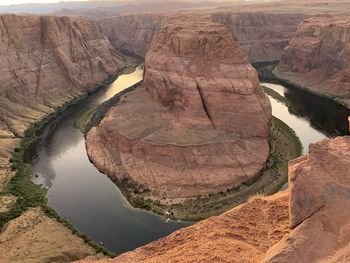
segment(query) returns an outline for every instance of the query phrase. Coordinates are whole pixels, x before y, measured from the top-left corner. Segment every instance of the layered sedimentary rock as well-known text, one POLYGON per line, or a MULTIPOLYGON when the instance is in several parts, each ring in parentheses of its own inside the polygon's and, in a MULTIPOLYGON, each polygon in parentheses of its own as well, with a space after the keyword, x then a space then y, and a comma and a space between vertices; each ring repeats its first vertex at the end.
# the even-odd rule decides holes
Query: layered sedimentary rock
POLYGON ((87 136, 87 148, 89 157, 100 170, 119 180, 127 178, 151 190, 152 195, 161 198, 192 197, 225 190, 255 177, 264 166, 269 152, 269 148, 267 139, 271 114, 270 102, 261 89, 256 72, 248 62, 246 57, 234 40, 231 33, 226 27, 203 20, 195 22, 187 20, 168 25, 155 38, 146 56, 143 87, 124 96, 120 104, 110 110, 100 126, 92 129, 87 136))
POLYGON ((350 137, 340 137, 333 140, 326 140, 310 145, 309 155, 297 159, 291 162, 289 169, 289 189, 290 193, 289 202, 289 224, 293 231, 272 248, 267 254, 263 262, 294 262, 298 263, 309 262, 349 262, 350 256, 350 137))
MULTIPOLYGON (((167 237, 130 252, 121 255, 114 259, 98 261, 99 263, 112 262, 230 262, 237 263, 241 262, 298 263, 347 263, 350 259, 350 136, 317 142, 319 143, 311 144, 309 154, 291 162, 289 166, 289 189, 267 198, 259 198, 231 210, 219 216, 204 220, 192 226, 175 232, 167 237)), ((91 262, 83 260, 79 263, 91 262)))
POLYGON ((212 15, 213 21, 221 23, 229 27, 235 35, 235 39, 239 42, 243 50, 249 58, 251 62, 261 62, 276 61, 280 60, 282 54, 282 50, 287 46, 289 41, 294 35, 300 23, 306 18, 307 14, 289 13, 269 13, 263 12, 241 13, 217 13, 212 15))
MULTIPOLYGON (((21 142, 24 132, 31 124, 39 120, 59 107, 75 98, 94 90, 105 80, 115 75, 124 64, 124 60, 111 45, 109 41, 102 33, 96 22, 67 18, 69 17, 29 16, 0 15, 0 75, 1 79, 0 86, 0 192, 15 172, 9 171, 9 159, 15 147, 21 142)), ((95 253, 90 247, 55 220, 49 218, 39 210, 35 209, 10 222, 3 227, 0 237, 0 262, 46 262, 75 260, 95 253)), ((7 212, 16 200, 13 196, 3 196, 1 208, 3 214, 7 212)), ((7 217, 2 214, 2 220, 7 217)))
POLYGON ((276 75, 289 81, 309 89, 315 92, 338 98, 350 106, 350 20, 349 16, 320 16, 307 19, 301 24, 296 35, 290 42, 283 52, 282 58, 278 68, 275 72, 276 75))
POLYGON ((11 153, 15 144, 19 142, 17 138, 22 136, 25 129, 32 123, 38 120, 59 106, 72 99, 94 89, 109 77, 113 76, 123 65, 123 59, 111 45, 108 39, 102 35, 97 23, 89 21, 72 19, 67 17, 29 16, 1 15, 0 24, 1 35, 0 50, 0 74, 1 78, 0 93, 0 157, 8 157, 11 153))
POLYGON ((166 23, 167 15, 147 14, 143 15, 139 14, 140 15, 123 15, 115 17, 106 18, 102 18, 98 20, 98 22, 105 36, 107 36, 115 48, 130 51, 136 54, 141 56, 145 56, 146 52, 149 48, 149 46, 154 36, 166 23))

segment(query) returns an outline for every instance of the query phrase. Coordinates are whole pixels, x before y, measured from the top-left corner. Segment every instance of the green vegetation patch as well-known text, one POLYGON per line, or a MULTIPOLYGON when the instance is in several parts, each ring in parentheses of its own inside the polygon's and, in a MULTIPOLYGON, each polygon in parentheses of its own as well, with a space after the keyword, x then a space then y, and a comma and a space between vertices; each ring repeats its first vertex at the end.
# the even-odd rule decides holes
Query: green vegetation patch
POLYGON ((84 95, 64 105, 40 121, 32 125, 26 130, 20 146, 14 150, 10 163, 12 164, 11 169, 15 171, 15 175, 11 179, 1 194, 6 195, 12 195, 17 198, 15 203, 13 204, 8 212, 0 214, 0 229, 8 222, 18 217, 30 208, 40 207, 44 211, 47 216, 55 219, 61 223, 73 233, 83 239, 90 246, 95 249, 96 253, 102 253, 109 256, 115 256, 113 254, 89 239, 85 234, 81 233, 72 226, 67 220, 63 219, 51 208, 47 204, 47 197, 46 199, 47 190, 40 185, 37 185, 32 182, 30 178, 31 167, 29 161, 32 154, 33 148, 39 139, 38 135, 45 125, 51 121, 60 114, 64 112, 67 108, 80 102, 87 97, 84 95))

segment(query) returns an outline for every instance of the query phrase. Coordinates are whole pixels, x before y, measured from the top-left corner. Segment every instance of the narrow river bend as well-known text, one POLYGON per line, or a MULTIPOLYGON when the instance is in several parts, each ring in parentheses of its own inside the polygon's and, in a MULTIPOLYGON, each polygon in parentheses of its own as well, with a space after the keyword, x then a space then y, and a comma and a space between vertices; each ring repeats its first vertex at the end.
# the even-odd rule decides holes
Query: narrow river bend
MULTIPOLYGON (((180 224, 173 222, 166 224, 163 218, 152 213, 131 207, 113 182, 106 176, 100 173, 89 161, 85 149, 85 141, 82 133, 73 126, 78 118, 94 106, 107 100, 119 92, 142 80, 143 68, 140 66, 132 73, 121 76, 107 88, 99 91, 88 98, 85 102, 74 107, 63 115, 52 130, 46 132, 50 134, 38 150, 38 156, 32 163, 32 179, 35 183, 44 185, 48 190, 48 204, 59 213, 61 217, 65 218, 80 231, 87 234, 90 238, 98 243, 102 243, 107 249, 116 253, 121 253, 138 247, 167 235, 180 228, 191 224, 191 222, 184 222, 180 224)), ((331 134, 333 128, 337 130, 334 134, 342 129, 329 124, 329 120, 314 122, 312 114, 304 114, 291 113, 286 106, 271 98, 273 109, 273 114, 284 121, 295 130, 302 142, 305 150, 309 143, 325 138, 331 134)), ((342 116, 350 112, 342 106, 334 106, 332 101, 327 101, 325 106, 329 106, 332 113, 330 118, 337 116, 342 112, 342 116)), ((292 91, 282 86, 265 83, 264 85, 273 89, 289 99, 285 94, 292 91)), ((338 117, 334 123, 342 123, 338 117)))

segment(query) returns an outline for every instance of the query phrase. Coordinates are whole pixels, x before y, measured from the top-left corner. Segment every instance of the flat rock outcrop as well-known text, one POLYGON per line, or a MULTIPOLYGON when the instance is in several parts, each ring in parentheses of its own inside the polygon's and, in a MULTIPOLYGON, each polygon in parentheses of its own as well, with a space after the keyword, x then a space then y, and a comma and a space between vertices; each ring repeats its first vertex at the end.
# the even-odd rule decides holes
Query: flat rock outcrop
POLYGON ((301 13, 283 13, 249 12, 238 13, 228 12, 226 13, 216 13, 212 15, 212 20, 223 24, 229 27, 235 35, 235 39, 240 43, 242 49, 249 58, 250 62, 261 62, 278 61, 281 57, 283 49, 287 46, 289 41, 294 35, 297 30, 299 25, 308 15, 301 13))
MULTIPOLYGON (((288 227, 288 194, 284 192, 271 197, 254 200, 246 204, 237 207, 219 216, 208 219, 186 228, 177 231, 167 237, 154 242, 130 252, 121 255, 114 259, 97 261, 102 263, 161 262, 224 262, 247 263, 255 263, 260 261, 263 257, 268 248, 277 242, 290 231, 288 227)), ((78 263, 94 262, 95 261, 83 260, 78 263)))
POLYGON ((150 190, 152 195, 158 199, 192 197, 227 190, 255 177, 264 166, 269 153, 268 138, 269 125, 271 117, 271 105, 260 86, 257 74, 227 28, 221 25, 202 20, 194 22, 186 20, 167 25, 155 38, 146 56, 143 87, 124 96, 119 105, 111 109, 99 126, 92 129, 87 136, 87 151, 90 158, 100 170, 120 181, 128 179, 150 190))
POLYGON ((25 129, 32 123, 38 120, 58 107, 78 96, 95 89, 106 79, 116 74, 124 63, 123 59, 111 45, 108 39, 102 35, 100 28, 96 22, 74 19, 66 17, 32 16, 0 15, 0 26, 1 33, 0 52, 0 74, 1 78, 0 89, 0 157, 9 157, 15 145, 19 142, 18 138, 22 136, 25 129))
POLYGON ((332 16, 326 15, 309 18, 305 20, 300 26, 296 35, 285 49, 278 67, 274 72, 277 76, 318 93, 337 98, 350 107, 350 20, 349 16, 332 16))

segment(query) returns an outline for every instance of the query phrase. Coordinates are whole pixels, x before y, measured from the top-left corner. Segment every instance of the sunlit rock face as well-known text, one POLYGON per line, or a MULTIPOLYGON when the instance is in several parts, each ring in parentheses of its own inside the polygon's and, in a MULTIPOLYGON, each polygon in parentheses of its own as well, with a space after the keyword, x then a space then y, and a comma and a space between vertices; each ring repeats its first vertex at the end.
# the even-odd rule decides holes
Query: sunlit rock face
POLYGON ((126 177, 151 190, 151 194, 157 198, 187 198, 225 190, 238 185, 256 176, 264 166, 269 153, 268 134, 271 112, 270 102, 261 89, 256 72, 248 62, 247 58, 233 38, 232 33, 224 26, 210 22, 206 19, 194 20, 181 18, 167 25, 154 39, 146 56, 144 80, 142 88, 125 95, 120 104, 112 108, 99 126, 91 130, 87 137, 87 148, 90 158, 99 169, 107 174, 120 180, 126 177))
POLYGON ((285 79, 316 92, 337 98, 349 106, 350 106, 350 36, 350 20, 349 16, 330 16, 320 16, 307 19, 301 24, 296 35, 284 50, 279 66, 275 73, 278 76, 285 79))
POLYGON ((96 89, 103 81, 117 73, 124 63, 123 59, 111 45, 108 39, 103 36, 98 25, 94 22, 70 18, 66 17, 1 15, 0 26, 1 33, 0 52, 0 74, 1 78, 0 89, 0 157, 8 157, 26 128, 32 123, 36 121, 66 102, 89 91, 96 89))

